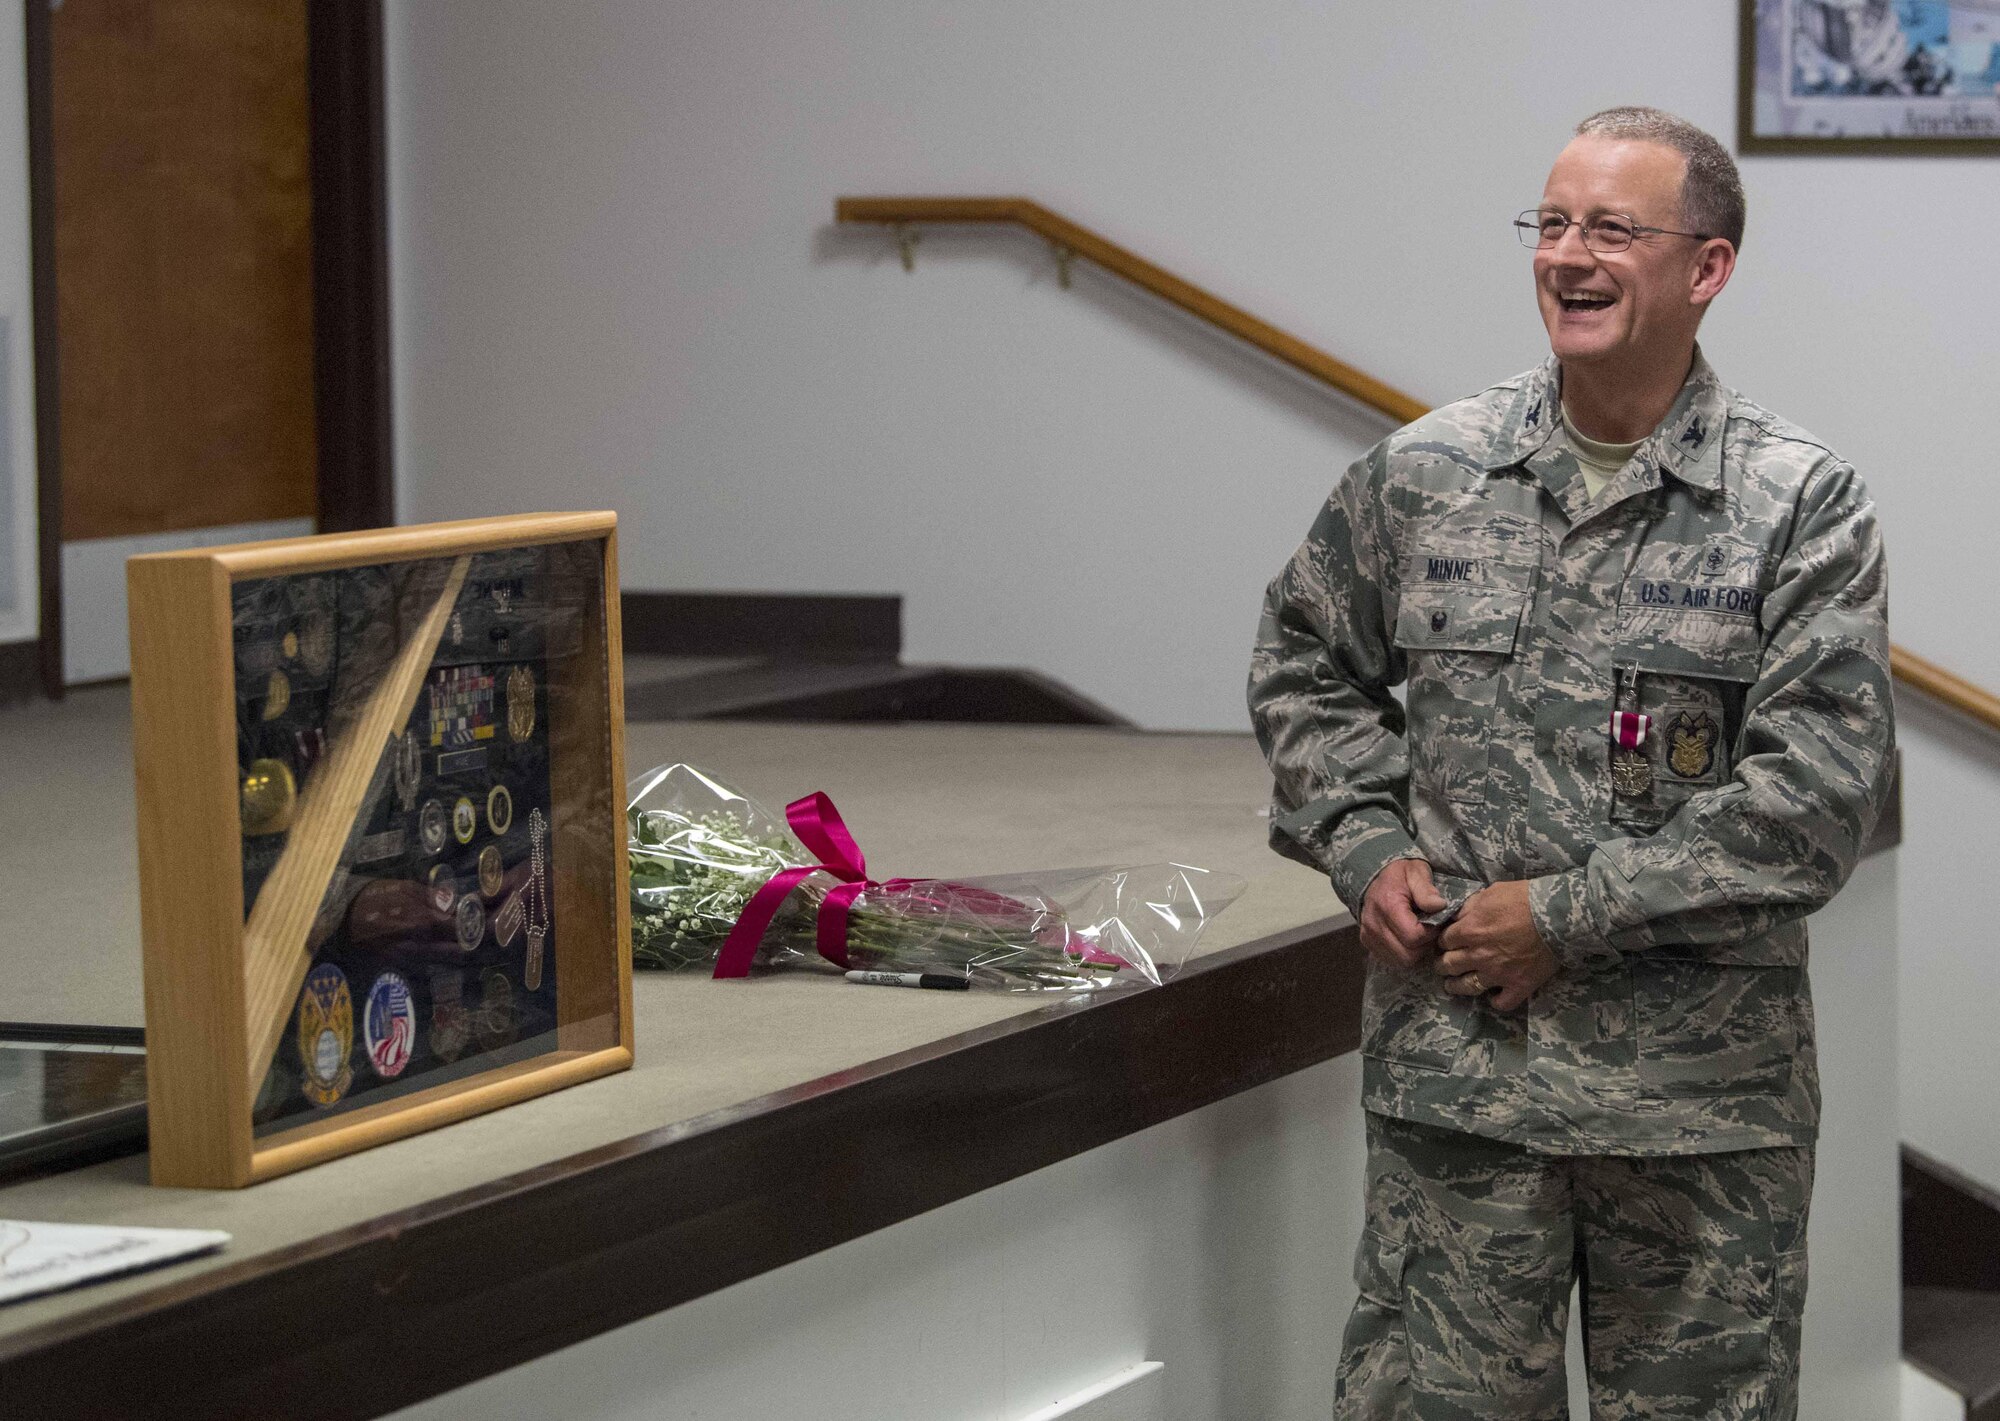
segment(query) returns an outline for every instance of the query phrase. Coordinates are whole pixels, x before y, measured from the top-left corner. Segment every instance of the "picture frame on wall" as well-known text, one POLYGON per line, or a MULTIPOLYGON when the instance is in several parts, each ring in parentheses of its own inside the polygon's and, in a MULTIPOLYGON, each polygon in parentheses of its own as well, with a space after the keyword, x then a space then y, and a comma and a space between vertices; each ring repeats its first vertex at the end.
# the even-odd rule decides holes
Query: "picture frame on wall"
POLYGON ((2000 154, 2000 0, 1740 0, 1738 148, 1743 153, 2000 154))
POLYGON ((134 746, 146 1008, 147 1103, 154 1184, 235 1188, 631 1066, 632 1027, 615 514, 522 515, 148 555, 129 560, 134 746))

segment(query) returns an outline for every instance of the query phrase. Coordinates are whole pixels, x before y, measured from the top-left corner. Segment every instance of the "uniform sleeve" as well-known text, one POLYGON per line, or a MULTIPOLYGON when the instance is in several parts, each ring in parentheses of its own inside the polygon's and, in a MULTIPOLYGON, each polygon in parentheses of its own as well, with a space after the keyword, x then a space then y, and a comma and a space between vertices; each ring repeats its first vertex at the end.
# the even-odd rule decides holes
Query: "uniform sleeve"
POLYGON ((1747 941, 1828 903, 1850 875, 1885 800, 1893 762, 1894 734, 1888 651, 1884 554, 1872 503, 1854 470, 1828 457, 1807 483, 1764 610, 1766 640, 1757 680, 1748 691, 1733 780, 1689 798, 1654 836, 1604 841, 1576 868, 1530 881, 1530 912, 1543 939, 1566 968, 1590 969, 1615 963, 1623 953, 1666 943, 1703 945, 1747 941))
POLYGON ((1392 646, 1385 618, 1384 582, 1396 573, 1382 489, 1387 456, 1380 446, 1348 470, 1294 556, 1268 588, 1249 675, 1248 702, 1256 734, 1275 778, 1270 843, 1279 853, 1325 870, 1339 899, 1358 916, 1366 888, 1382 867, 1396 858, 1420 857, 1408 824, 1406 803, 1408 770, 1403 709, 1388 689, 1406 676, 1406 661, 1392 646))

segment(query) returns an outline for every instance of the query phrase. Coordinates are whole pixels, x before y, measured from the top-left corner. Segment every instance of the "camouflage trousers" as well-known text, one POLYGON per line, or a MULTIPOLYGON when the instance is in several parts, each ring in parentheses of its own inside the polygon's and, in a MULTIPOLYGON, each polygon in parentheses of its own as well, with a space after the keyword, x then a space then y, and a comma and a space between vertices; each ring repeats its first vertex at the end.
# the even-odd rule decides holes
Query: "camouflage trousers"
POLYGON ((1592 1420, 1791 1421, 1796 1415, 1800 1323, 1806 1288, 1805 1231, 1814 1173, 1810 1146, 1668 1156, 1550 1156, 1504 1142, 1370 1113, 1366 1225, 1355 1264, 1360 1293, 1343 1338, 1334 1411, 1335 1421, 1566 1421, 1565 1339, 1572 1284, 1578 1285, 1592 1420))

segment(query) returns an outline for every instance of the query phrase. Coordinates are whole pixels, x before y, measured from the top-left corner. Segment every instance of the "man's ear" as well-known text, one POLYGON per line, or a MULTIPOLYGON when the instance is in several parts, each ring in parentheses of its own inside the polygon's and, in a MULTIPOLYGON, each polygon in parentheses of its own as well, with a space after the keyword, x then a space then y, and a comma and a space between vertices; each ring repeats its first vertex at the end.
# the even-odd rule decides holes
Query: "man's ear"
POLYGON ((1697 256, 1692 275, 1690 301, 1692 305, 1705 306, 1717 296, 1727 284, 1735 268, 1736 254, 1734 246, 1725 239, 1713 238, 1705 241, 1697 256))

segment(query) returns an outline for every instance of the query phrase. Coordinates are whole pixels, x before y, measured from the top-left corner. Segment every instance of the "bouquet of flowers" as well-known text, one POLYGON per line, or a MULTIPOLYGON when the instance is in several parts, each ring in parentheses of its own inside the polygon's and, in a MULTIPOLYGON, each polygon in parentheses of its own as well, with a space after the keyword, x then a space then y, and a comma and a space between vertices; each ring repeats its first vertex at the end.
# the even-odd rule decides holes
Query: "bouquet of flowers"
POLYGON ((1011 990, 1091 990, 1127 980, 1159 983, 1181 966, 1207 921, 1234 900, 1246 885, 1239 877, 1179 864, 1091 868, 960 880, 914 879, 868 880, 862 856, 830 802, 818 794, 793 802, 782 821, 754 801, 690 765, 675 764, 651 770, 630 785, 628 819, 635 966, 666 969, 712 968, 715 976, 739 976, 756 966, 801 965, 817 958, 858 970, 949 974, 979 985, 1011 990))

